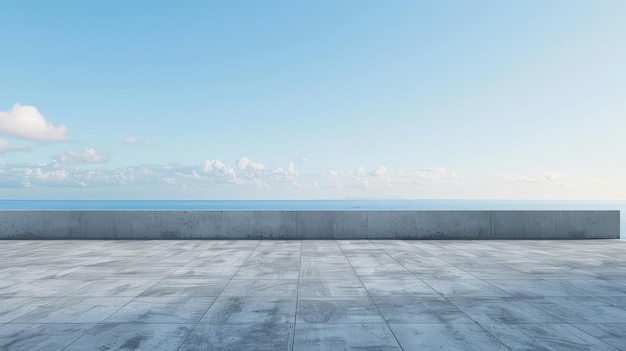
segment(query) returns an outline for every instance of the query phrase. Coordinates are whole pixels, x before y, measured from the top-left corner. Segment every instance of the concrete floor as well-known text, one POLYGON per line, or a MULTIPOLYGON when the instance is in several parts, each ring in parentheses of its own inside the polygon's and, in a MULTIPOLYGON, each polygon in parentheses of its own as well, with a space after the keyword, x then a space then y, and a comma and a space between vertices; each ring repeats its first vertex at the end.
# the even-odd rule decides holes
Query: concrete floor
POLYGON ((626 349, 626 241, 615 240, 564 241, 325 241, 0 241, 0 350, 399 350, 607 350, 626 349))

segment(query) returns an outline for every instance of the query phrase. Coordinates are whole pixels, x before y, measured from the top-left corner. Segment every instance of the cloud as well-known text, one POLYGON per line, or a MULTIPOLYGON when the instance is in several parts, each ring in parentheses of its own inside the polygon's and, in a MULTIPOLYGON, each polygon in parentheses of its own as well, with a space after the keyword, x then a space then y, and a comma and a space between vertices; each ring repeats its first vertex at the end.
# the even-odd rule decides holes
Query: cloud
POLYGON ((520 183, 532 183, 536 184, 541 183, 551 183, 566 184, 570 181, 570 177, 566 175, 559 172, 551 171, 547 171, 537 175, 531 175, 519 174, 515 175, 507 173, 501 175, 501 178, 508 181, 520 183))
POLYGON ((132 136, 128 136, 124 138, 122 142, 124 144, 131 145, 150 146, 153 144, 149 141, 137 139, 137 138, 132 136))
POLYGON ((341 169, 324 173, 300 173, 292 162, 282 166, 261 167, 259 162, 241 158, 228 164, 220 160, 208 160, 192 165, 155 164, 116 168, 98 165, 105 159, 98 151, 92 148, 68 152, 51 161, 44 163, 0 163, 0 193, 5 189, 42 187, 51 188, 92 188, 96 193, 109 190, 95 190, 99 188, 116 189, 110 193, 126 194, 128 190, 154 189, 155 193, 159 191, 192 195, 209 194, 213 196, 235 197, 338 198, 354 197, 365 198, 393 197, 398 198, 561 198, 573 198, 583 196, 623 196, 626 192, 619 175, 606 181, 590 178, 569 176, 558 172, 544 172, 534 175, 486 174, 470 176, 459 176, 453 171, 442 167, 413 170, 397 170, 385 168, 383 177, 380 167, 369 169, 362 167, 349 171, 341 169))
POLYGON ((23 106, 17 103, 7 112, 0 111, 0 134, 8 135, 19 138, 39 141, 56 142, 60 142, 67 141, 67 130, 65 126, 61 125, 57 127, 46 121, 44 116, 40 114, 38 110, 32 106, 23 106))
POLYGON ((249 158, 245 157, 241 157, 241 158, 235 161, 236 166, 239 171, 243 171, 247 169, 252 172, 259 171, 265 169, 265 166, 261 163, 252 162, 249 158))
POLYGON ((30 151, 29 147, 23 145, 13 144, 6 140, 0 139, 0 155, 3 154, 11 152, 24 151, 30 151))
POLYGON ((402 170, 393 172, 389 171, 385 166, 380 166, 368 171, 364 167, 360 166, 354 172, 346 171, 328 171, 322 179, 316 184, 320 187, 372 188, 391 188, 414 187, 424 185, 459 185, 461 181, 454 172, 441 167, 435 168, 429 168, 412 171, 406 171, 402 170))
POLYGON ((109 160, 109 156, 93 148, 86 148, 82 150, 71 150, 55 158, 56 161, 63 164, 69 164, 92 163, 104 163, 109 160))
POLYGON ((387 170, 386 166, 382 165, 378 167, 377 167, 371 171, 371 175, 374 176, 383 176, 387 174, 387 170))
POLYGON ((237 168, 241 171, 245 170, 245 169, 250 161, 247 157, 242 157, 236 161, 237 168))

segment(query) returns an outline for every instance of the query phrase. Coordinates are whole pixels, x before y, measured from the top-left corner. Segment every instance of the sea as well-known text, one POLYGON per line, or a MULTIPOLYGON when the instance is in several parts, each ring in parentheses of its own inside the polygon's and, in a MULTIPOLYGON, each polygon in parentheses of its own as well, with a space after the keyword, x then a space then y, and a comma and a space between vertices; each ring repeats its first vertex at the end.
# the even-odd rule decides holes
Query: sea
POLYGON ((0 200, 0 210, 153 210, 222 210, 226 211, 243 210, 399 210, 620 210, 620 233, 622 239, 626 239, 626 201, 562 201, 540 200, 387 200, 355 199, 353 200, 0 200))

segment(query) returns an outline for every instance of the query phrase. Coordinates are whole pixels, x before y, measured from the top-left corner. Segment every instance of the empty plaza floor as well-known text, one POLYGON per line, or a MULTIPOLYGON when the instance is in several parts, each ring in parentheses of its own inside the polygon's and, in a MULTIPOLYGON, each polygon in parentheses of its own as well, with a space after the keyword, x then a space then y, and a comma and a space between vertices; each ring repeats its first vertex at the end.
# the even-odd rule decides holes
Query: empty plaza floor
POLYGON ((0 350, 414 350, 626 350, 626 242, 618 240, 550 241, 437 241, 368 240, 282 241, 265 240, 109 241, 0 241, 0 350))

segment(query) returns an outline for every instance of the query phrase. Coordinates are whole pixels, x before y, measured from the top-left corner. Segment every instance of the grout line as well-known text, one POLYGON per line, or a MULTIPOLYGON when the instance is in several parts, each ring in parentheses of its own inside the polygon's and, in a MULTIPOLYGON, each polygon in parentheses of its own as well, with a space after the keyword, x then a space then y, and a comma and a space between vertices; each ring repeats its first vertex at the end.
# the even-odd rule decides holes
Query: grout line
MULTIPOLYGON (((386 319, 384 317, 378 305, 371 295, 369 291, 362 282, 361 277, 357 273, 349 258, 346 255, 343 249, 340 244, 336 241, 337 245, 353 271, 355 275, 361 284, 363 288, 367 293, 370 300, 376 308, 378 312, 381 319, 382 319, 396 341, 400 349, 404 350, 398 338, 386 319)), ((370 239, 363 240, 377 247, 370 239)))
MULTIPOLYGON (((373 242, 373 244, 382 251, 403 267, 410 273, 421 281, 431 289, 437 293, 444 299, 453 306, 460 312, 462 313, 488 334, 491 336, 505 347, 510 350, 512 349, 498 338, 486 329, 480 324, 466 313, 449 300, 447 297, 440 293, 429 285, 428 283, 423 280, 416 274, 409 270, 404 264, 399 261, 393 256, 389 254, 386 250, 381 248, 373 242)), ((446 260, 440 259, 448 264, 450 262, 444 261, 446 260)), ((405 240, 400 241, 405 243, 405 240)), ((457 268, 459 267, 452 265, 457 268)))
MULTIPOLYGON (((189 329, 191 330, 188 333, 176 349, 179 350, 193 332, 198 326, 200 322, 207 314, 210 309, 213 305, 221 296, 225 289, 229 286, 232 281, 234 277, 245 264, 247 261, 258 248, 263 240, 260 240, 257 244, 254 249, 252 249, 247 257, 233 274, 224 287, 209 306, 203 316, 199 318, 194 327, 189 329)), ((212 248, 217 245, 214 245, 209 248, 212 248)))
POLYGON ((290 349, 293 351, 295 350, 295 344, 296 328, 298 311, 299 295, 301 278, 302 266, 302 260, 303 252, 304 240, 300 240, 300 255, 298 275, 298 281, 296 293, 296 303, 294 315, 293 332, 293 334, 291 340, 291 345, 290 349))

